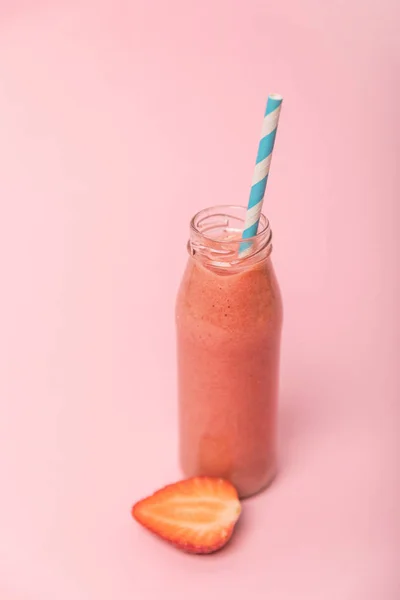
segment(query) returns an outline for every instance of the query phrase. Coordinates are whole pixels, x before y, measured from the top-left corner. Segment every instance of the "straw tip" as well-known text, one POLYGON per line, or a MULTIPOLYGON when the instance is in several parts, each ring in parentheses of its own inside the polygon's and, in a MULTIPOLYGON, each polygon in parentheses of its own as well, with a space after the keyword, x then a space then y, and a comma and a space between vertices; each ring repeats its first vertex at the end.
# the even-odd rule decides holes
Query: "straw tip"
POLYGON ((284 100, 283 99, 282 95, 274 93, 273 93, 268 96, 271 100, 280 101, 284 100))

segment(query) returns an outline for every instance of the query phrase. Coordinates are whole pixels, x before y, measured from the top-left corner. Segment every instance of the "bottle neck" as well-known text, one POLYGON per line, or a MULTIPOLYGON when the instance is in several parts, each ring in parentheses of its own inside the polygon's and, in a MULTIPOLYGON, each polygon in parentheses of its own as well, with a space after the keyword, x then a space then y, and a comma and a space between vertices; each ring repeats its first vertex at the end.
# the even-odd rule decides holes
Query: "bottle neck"
POLYGON ((272 232, 265 216, 261 215, 258 234, 253 237, 246 239, 244 244, 241 236, 243 231, 246 213, 246 207, 222 205, 204 209, 195 215, 190 224, 190 238, 188 244, 188 251, 191 257, 210 269, 221 272, 228 273, 248 268, 268 258, 272 251, 272 232))

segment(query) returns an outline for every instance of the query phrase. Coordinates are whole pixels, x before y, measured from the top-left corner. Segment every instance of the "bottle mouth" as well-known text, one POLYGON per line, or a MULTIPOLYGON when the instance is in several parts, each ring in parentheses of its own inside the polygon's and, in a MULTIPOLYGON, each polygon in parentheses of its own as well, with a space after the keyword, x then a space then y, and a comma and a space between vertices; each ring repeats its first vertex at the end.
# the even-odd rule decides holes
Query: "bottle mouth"
MULTIPOLYGON (((222 243, 221 232, 229 232, 236 231, 240 236, 240 240, 235 240, 241 243, 241 232, 243 232, 247 210, 244 206, 236 205, 217 205, 215 206, 203 209, 196 214, 192 219, 190 223, 191 230, 198 234, 200 234, 211 241, 222 243)), ((269 222, 265 215, 261 213, 259 226, 257 234, 251 238, 247 238, 246 242, 250 243, 259 239, 269 228, 269 222)))
POLYGON ((190 223, 190 239, 188 245, 188 250, 191 255, 213 268, 231 269, 233 267, 245 266, 263 259, 270 254, 272 247, 272 234, 268 219, 262 214, 260 218, 258 233, 254 236, 243 240, 242 235, 247 211, 246 207, 233 205, 217 205, 199 211, 192 219, 190 223))

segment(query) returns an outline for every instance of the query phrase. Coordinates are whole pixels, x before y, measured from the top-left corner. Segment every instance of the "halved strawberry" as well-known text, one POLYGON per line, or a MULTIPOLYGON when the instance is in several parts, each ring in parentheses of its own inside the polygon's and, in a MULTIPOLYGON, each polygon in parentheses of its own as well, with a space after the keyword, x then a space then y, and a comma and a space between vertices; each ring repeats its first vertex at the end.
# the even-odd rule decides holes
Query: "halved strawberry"
POLYGON ((232 536, 233 530, 241 511, 241 507, 236 490, 232 484, 222 478, 194 477, 167 486, 135 504, 132 509, 132 514, 135 520, 152 532, 186 552, 204 554, 215 552, 224 546, 232 536))

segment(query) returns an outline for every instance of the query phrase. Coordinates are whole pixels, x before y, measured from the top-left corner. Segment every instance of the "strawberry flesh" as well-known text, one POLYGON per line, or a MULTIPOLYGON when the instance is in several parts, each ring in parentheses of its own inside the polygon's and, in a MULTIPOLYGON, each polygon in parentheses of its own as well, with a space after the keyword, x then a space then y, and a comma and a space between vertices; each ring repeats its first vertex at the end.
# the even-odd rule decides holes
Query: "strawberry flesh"
POLYGON ((194 477, 167 486, 135 504, 132 509, 132 515, 136 521, 155 534, 182 550, 197 554, 206 554, 214 552, 224 547, 231 537, 236 523, 240 515, 241 507, 236 490, 232 484, 222 478, 200 477, 194 477))

